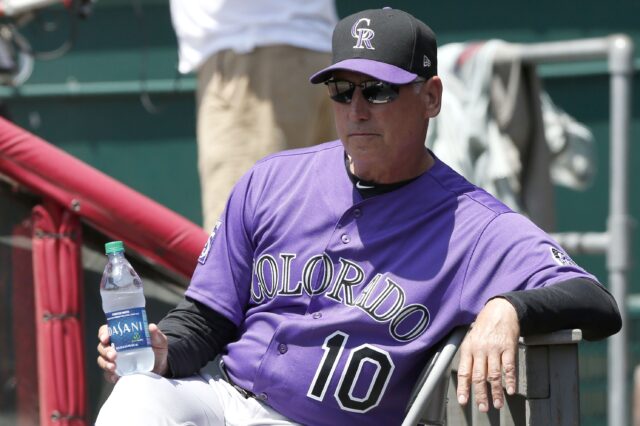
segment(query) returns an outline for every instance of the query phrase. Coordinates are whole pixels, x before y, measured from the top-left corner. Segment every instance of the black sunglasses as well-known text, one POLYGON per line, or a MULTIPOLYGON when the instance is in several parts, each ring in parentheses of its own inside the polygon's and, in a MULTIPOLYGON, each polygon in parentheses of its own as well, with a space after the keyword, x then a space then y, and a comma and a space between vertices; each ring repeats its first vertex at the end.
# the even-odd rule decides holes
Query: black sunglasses
MULTIPOLYGON (((359 84, 344 80, 336 80, 332 79, 325 82, 328 87, 330 98, 337 102, 347 104, 351 103, 354 92, 356 87, 360 87, 364 97, 369 103, 376 104, 382 104, 390 102, 396 99, 399 95, 401 85, 393 84, 377 80, 366 81, 359 84)), ((410 84, 424 82, 423 78, 410 83, 410 84)))

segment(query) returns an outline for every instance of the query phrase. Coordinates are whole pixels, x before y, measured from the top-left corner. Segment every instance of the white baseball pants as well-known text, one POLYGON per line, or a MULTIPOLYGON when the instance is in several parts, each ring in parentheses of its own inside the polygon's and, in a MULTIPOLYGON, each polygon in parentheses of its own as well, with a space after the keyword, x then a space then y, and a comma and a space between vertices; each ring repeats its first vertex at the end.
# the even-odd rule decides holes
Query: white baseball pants
POLYGON ((255 398, 246 398, 230 384, 218 377, 213 378, 209 375, 196 376, 180 379, 168 379, 152 373, 146 373, 121 377, 107 400, 102 407, 96 421, 96 426, 130 426, 150 425, 157 426, 206 426, 223 425, 227 426, 290 425, 298 425, 255 398))

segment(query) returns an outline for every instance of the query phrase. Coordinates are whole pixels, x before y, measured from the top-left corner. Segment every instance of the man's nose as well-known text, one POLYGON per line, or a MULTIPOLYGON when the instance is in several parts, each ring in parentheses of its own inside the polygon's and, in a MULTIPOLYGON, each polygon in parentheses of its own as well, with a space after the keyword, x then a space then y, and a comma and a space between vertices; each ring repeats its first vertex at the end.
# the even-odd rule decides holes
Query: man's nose
POLYGON ((369 119, 370 115, 370 104, 364 97, 361 87, 356 87, 353 94, 351 102, 349 105, 350 107, 349 113, 352 120, 357 121, 361 121, 369 119))

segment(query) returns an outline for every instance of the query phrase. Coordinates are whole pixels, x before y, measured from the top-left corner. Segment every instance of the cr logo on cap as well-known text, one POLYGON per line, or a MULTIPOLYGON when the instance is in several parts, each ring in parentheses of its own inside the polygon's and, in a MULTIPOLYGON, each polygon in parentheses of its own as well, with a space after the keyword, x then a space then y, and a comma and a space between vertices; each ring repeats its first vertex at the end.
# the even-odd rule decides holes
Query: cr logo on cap
POLYGON ((358 49, 364 49, 375 50, 370 41, 375 37, 375 33, 372 29, 368 28, 358 28, 361 22, 365 22, 368 27, 370 24, 370 19, 366 18, 361 18, 352 26, 351 33, 353 37, 357 39, 356 45, 353 46, 353 48, 358 49))

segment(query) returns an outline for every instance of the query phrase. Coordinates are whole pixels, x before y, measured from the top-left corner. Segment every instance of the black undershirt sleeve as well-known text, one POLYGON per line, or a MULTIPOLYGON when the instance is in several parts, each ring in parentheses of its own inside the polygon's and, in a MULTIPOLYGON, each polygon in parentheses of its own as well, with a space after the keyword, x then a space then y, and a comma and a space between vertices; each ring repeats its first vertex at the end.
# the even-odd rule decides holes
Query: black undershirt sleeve
MULTIPOLYGON (((509 292, 496 296, 507 299, 515 308, 520 322, 521 335, 541 334, 563 329, 580 328, 586 340, 598 340, 613 334, 621 329, 621 317, 615 300, 604 287, 587 279, 572 279, 551 286, 530 290, 509 292)), ((168 377, 184 377, 194 374, 221 352, 225 346, 237 338, 237 327, 225 317, 203 304, 186 297, 157 325, 169 339, 169 351, 168 360, 169 368, 168 377)))
POLYGON ((520 324, 520 334, 524 336, 551 332, 563 329, 580 328, 585 340, 596 340, 605 338, 619 331, 622 325, 621 317, 615 299, 604 287, 588 279, 576 278, 545 287, 523 291, 515 291, 502 294, 498 296, 507 299, 516 309, 520 324))
POLYGON ((195 374, 205 365, 219 354, 225 346, 236 338, 237 328, 230 320, 203 304, 188 297, 186 297, 159 322, 158 327, 167 336, 169 345, 168 361, 169 369, 166 377, 183 377, 195 374))

